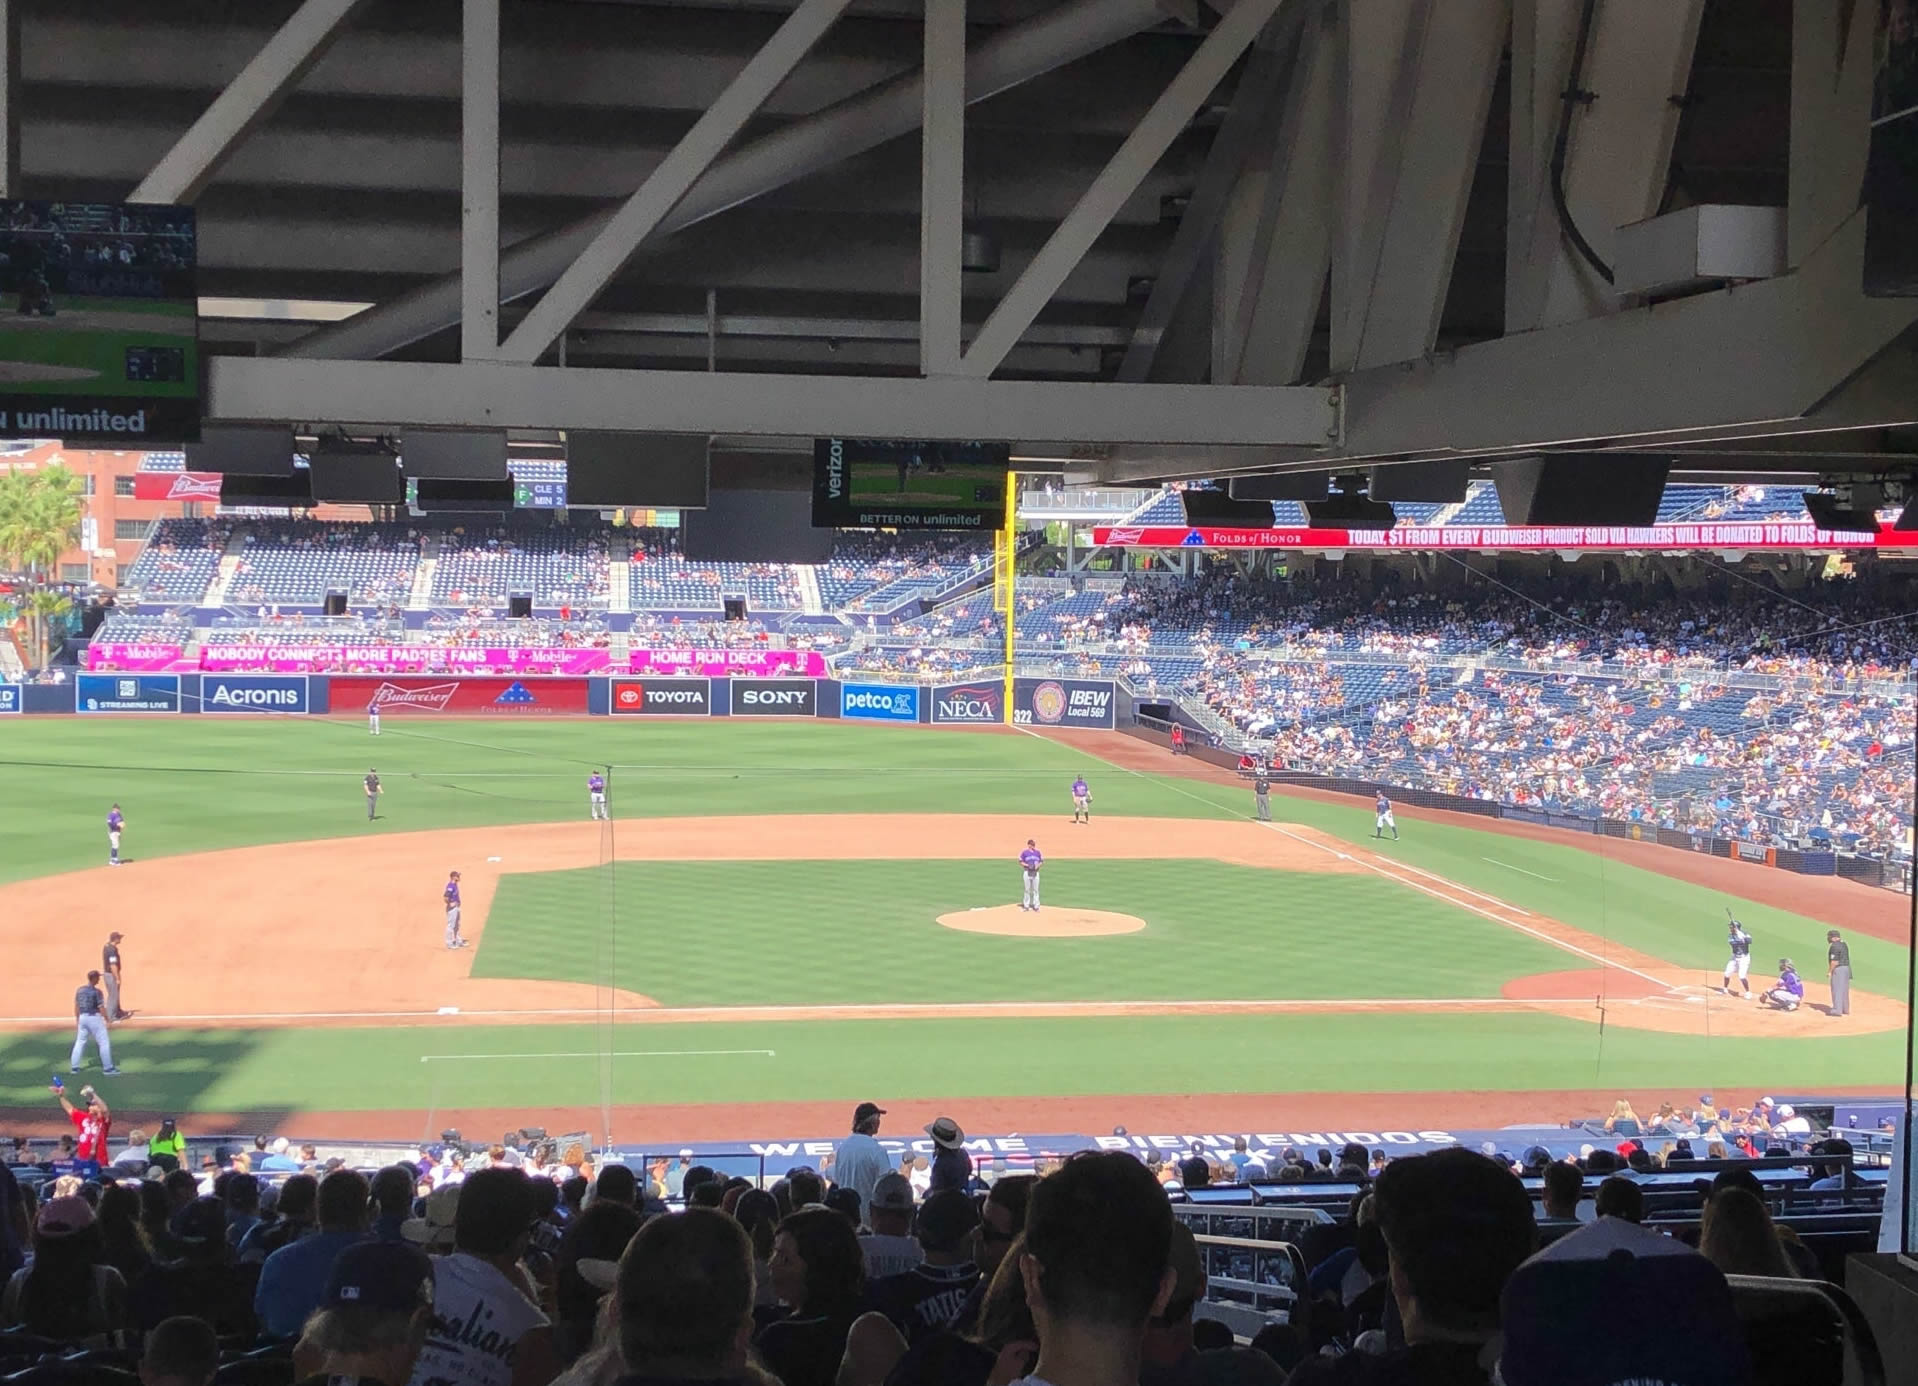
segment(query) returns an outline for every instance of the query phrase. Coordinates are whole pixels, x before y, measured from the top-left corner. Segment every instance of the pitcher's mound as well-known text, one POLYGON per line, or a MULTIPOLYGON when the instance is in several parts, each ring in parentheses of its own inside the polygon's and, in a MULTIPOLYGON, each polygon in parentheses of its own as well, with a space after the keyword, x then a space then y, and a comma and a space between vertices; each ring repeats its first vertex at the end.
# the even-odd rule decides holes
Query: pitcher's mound
POLYGON ((966 932, 1030 938, 1078 938, 1132 933, 1145 929, 1145 921, 1135 916, 1115 912, 1046 906, 1035 912, 1008 905, 948 913, 940 916, 937 922, 946 927, 966 932))

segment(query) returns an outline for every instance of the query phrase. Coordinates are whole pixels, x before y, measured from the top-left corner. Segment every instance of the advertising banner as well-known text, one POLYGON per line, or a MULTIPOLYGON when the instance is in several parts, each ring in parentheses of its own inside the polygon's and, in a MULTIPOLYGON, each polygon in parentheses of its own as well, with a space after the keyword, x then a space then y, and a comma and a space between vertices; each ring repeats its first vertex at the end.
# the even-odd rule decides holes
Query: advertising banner
POLYGON ((588 712, 587 693, 588 678, 517 679, 513 677, 405 675, 384 676, 334 676, 330 681, 331 710, 348 715, 363 713, 368 706, 377 703, 383 715, 487 714, 492 715, 582 715, 588 712))
POLYGON ((1771 551, 1918 548, 1918 533, 1881 529, 1877 533, 1823 530, 1808 522, 1672 524, 1644 526, 1402 526, 1388 530, 1297 527, 1247 528, 1211 526, 1095 526, 1094 544, 1104 547, 1337 550, 1431 550, 1590 551, 1730 549, 1771 551))
POLYGON ((136 472, 134 499, 142 501, 196 502, 217 505, 220 500, 223 474, 212 472, 143 472, 136 472))
POLYGON ((934 724, 998 724, 1004 722, 1004 692, 1002 682, 980 681, 975 683, 938 685, 929 690, 932 701, 931 719, 934 724))
POLYGON ((1115 686, 1111 680, 1017 678, 1014 684, 1014 724, 1109 729, 1115 728, 1115 686))
POLYGON ((841 686, 840 715, 845 719, 908 722, 918 722, 920 689, 916 686, 845 684, 841 686))
POLYGON ((304 675, 256 675, 208 674, 201 677, 199 710, 203 713, 286 713, 303 714, 309 711, 309 681, 304 675))
POLYGON ((659 677, 643 679, 615 679, 611 681, 610 711, 611 715, 655 715, 710 716, 712 711, 711 679, 659 677))
POLYGON ((75 679, 76 710, 83 713, 148 712, 178 712, 180 708, 180 680, 178 675, 126 675, 80 674, 75 679))
POLYGON ((200 667, 210 671, 245 670, 288 673, 342 671, 391 672, 442 671, 458 673, 543 674, 585 675, 607 668, 610 659, 606 649, 566 647, 451 647, 399 644, 349 645, 318 641, 307 643, 260 643, 207 645, 200 654, 200 667))
POLYGON ((167 671, 184 659, 184 649, 180 645, 159 643, 125 643, 96 641, 89 645, 87 652, 88 670, 167 671))
POLYGON ((11 684, 0 684, 0 715, 17 714, 22 711, 24 702, 23 688, 19 685, 11 684))
POLYGON ((673 676, 682 675, 705 677, 756 677, 788 675, 818 678, 829 676, 824 656, 817 652, 785 649, 772 650, 675 649, 671 650, 633 650, 629 657, 630 672, 673 676))
POLYGON ((808 679, 734 679, 731 688, 731 709, 734 716, 765 716, 812 717, 816 715, 817 692, 815 681, 808 679))

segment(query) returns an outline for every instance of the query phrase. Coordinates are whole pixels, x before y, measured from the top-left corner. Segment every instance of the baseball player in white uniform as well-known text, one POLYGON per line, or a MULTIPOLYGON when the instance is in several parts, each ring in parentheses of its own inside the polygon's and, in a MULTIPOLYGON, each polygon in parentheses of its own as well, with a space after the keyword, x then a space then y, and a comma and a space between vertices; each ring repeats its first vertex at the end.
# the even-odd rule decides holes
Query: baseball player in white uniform
POLYGON ((1742 995, 1745 1000, 1752 1000, 1752 994, 1748 978, 1751 960, 1752 937, 1734 917, 1729 917, 1728 943, 1730 955, 1724 969, 1721 990, 1728 995, 1742 995), (1731 984, 1735 975, 1742 986, 1742 993, 1733 993, 1731 984))

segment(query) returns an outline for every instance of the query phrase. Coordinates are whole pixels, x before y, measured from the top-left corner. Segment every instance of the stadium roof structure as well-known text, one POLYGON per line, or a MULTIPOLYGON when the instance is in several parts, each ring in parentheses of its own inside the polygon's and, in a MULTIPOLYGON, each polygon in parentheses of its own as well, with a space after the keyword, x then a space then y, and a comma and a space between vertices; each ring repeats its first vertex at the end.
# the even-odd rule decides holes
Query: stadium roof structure
POLYGON ((1899 472, 1918 449, 1918 298, 1868 298, 1860 287, 1875 10, 1859 0, 1373 0, 255 0, 0 1, 7 25, 5 187, 14 197, 192 202, 198 210, 210 419, 326 425, 632 429, 744 438, 778 451, 815 436, 995 437, 1109 483, 1575 452, 1654 451, 1677 459, 1674 474, 1731 479, 1899 472), (1651 222, 1678 236, 1710 211, 1757 236, 1752 262, 1675 281, 1626 272, 1624 229, 1651 222))

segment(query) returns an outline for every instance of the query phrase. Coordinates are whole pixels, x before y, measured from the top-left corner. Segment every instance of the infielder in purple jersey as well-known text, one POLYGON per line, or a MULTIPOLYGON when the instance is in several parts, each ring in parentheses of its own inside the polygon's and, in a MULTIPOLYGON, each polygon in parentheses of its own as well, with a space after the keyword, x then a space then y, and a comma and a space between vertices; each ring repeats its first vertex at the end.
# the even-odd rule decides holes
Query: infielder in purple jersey
POLYGON ((125 825, 125 821, 118 804, 114 803, 111 807, 106 819, 109 841, 109 865, 117 866, 121 864, 120 851, 122 833, 125 825))
POLYGON ((606 781, 599 772, 595 771, 589 774, 587 782, 591 818, 595 820, 604 820, 610 817, 606 801, 606 781))
POLYGON ((445 945, 449 950, 467 946, 467 942, 460 937, 461 899, 460 886, 460 873, 456 870, 451 872, 443 891, 443 901, 445 909, 445 945))
POLYGON ((1072 784, 1070 792, 1073 804, 1073 815, 1072 822, 1076 824, 1082 822, 1090 824, 1090 797, 1089 788, 1083 776, 1077 776, 1072 784))
POLYGON ((1023 870, 1024 890, 1021 909, 1037 912, 1040 908, 1040 871, 1043 860, 1041 852, 1037 849, 1035 840, 1029 839, 1024 850, 1018 856, 1023 870))

